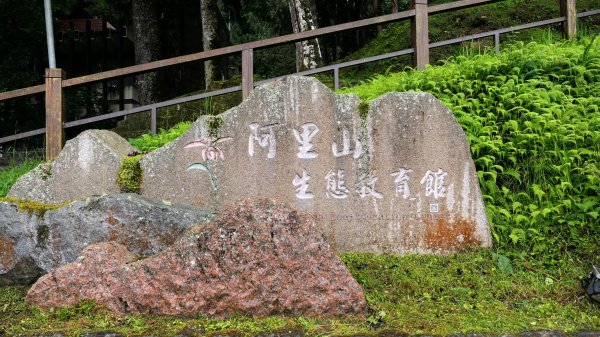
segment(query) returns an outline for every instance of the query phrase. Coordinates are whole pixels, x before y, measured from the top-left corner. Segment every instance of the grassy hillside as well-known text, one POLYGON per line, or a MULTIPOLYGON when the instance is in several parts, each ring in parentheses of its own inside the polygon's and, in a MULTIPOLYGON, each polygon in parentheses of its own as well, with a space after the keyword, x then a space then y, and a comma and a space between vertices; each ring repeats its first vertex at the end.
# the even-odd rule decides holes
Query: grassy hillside
POLYGON ((424 91, 432 93, 451 109, 467 134, 478 172, 497 249, 511 257, 525 260, 532 265, 549 265, 561 262, 565 255, 575 255, 597 259, 600 253, 598 220, 600 208, 600 84, 600 39, 585 38, 579 41, 549 44, 533 43, 518 43, 498 55, 491 53, 455 57, 440 67, 432 67, 423 72, 413 71, 378 77, 359 86, 342 91, 358 94, 362 99, 372 99, 390 91, 424 91))
MULTIPOLYGON (((432 43, 451 39, 463 36, 495 30, 558 17, 560 12, 558 0, 538 0, 534 1, 514 0, 506 0, 501 2, 433 15, 429 16, 429 36, 432 43)), ((362 48, 342 61, 347 61, 396 51, 411 47, 411 29, 410 22, 404 21, 383 26, 382 31, 362 48)), ((356 85, 360 81, 371 77, 373 73, 388 73, 403 70, 412 63, 411 55, 407 55, 388 60, 341 70, 341 85, 350 87, 356 85)), ((519 31, 501 35, 501 43, 513 43, 517 41, 528 42, 534 40, 540 41, 549 37, 558 37, 562 36, 560 24, 519 31)), ((430 50, 431 63, 436 64, 459 52, 464 45, 456 44, 430 50)), ((578 31, 585 34, 595 34, 600 33, 600 16, 591 16, 578 21, 578 31)), ((597 0, 577 0, 577 11, 582 12, 600 8, 597 0)), ((478 48, 493 47, 494 39, 490 37, 473 41, 474 45, 478 48)), ((430 5, 452 2, 454 0, 429 0, 430 5)))

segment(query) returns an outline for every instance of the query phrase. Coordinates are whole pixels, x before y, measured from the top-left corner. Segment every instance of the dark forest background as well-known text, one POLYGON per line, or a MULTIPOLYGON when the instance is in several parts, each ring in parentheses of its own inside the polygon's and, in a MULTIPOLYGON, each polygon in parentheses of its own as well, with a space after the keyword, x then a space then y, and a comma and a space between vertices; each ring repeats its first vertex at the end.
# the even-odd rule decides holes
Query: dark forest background
MULTIPOLYGON (((53 0, 52 5, 58 67, 64 69, 69 78, 266 38, 343 23, 409 9, 413 0, 169 0, 53 0)), ((151 73, 84 86, 65 89, 68 121, 168 99, 204 90, 239 84, 241 68, 240 55, 203 62, 192 62, 151 73)), ((291 44, 254 51, 254 69, 257 79, 280 76, 299 70, 406 48, 410 46, 410 23, 402 22, 384 26, 333 34, 303 45, 291 44)), ((42 84, 44 71, 48 64, 44 20, 43 0, 0 0, 0 92, 42 84)), ((522 0, 506 0, 491 5, 453 12, 430 18, 430 38, 431 42, 558 16, 558 0, 541 0, 533 2, 522 0)), ((45 117, 42 94, 0 103, 0 137, 44 127, 45 117)), ((401 70, 411 63, 405 61, 380 65, 378 70, 401 70)), ((578 10, 598 9, 598 0, 578 0, 578 10)), ((93 125, 98 128, 114 128, 116 121, 112 120, 93 125)), ((432 63, 449 55, 432 51, 432 63)), ((449 2, 453 0, 429 0, 430 5, 449 2)), ((35 146, 43 146, 43 137, 39 137, 35 146)), ((69 131, 73 136, 81 130, 74 129, 69 131)))
MULTIPOLYGON (((273 37, 313 28, 337 24, 408 8, 408 0, 265 0, 261 1, 239 0, 53 0, 52 5, 58 67, 65 70, 68 78, 250 41, 273 37)), ((192 63, 149 74, 102 84, 102 88, 90 87, 67 91, 69 120, 107 112, 111 103, 107 98, 113 89, 131 84, 136 88, 135 104, 151 103, 211 87, 214 82, 234 77, 239 74, 241 65, 239 58, 231 57, 227 59, 192 63)), ((45 35, 43 0, 0 0, 0 91, 6 91, 43 83, 43 74, 48 62, 45 35)), ((0 105, 0 137, 43 126, 43 95, 14 100, 0 105)), ((294 44, 255 52, 255 72, 261 79, 289 73, 302 68, 302 54, 294 53, 294 44)), ((312 64, 326 64, 349 55, 358 49, 377 34, 377 29, 334 35, 320 41, 320 52, 312 64)), ((121 100, 121 108, 130 102, 121 100)))

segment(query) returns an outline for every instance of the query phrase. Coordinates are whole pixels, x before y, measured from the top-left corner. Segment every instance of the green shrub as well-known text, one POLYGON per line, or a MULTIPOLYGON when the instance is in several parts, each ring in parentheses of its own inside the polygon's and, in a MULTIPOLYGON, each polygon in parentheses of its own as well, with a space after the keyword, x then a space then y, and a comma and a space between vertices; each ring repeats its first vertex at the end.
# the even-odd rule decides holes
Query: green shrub
POLYGON ((159 148, 168 143, 174 140, 189 129, 193 122, 180 122, 172 128, 168 130, 161 129, 157 134, 145 134, 137 138, 130 138, 129 141, 130 144, 135 147, 139 150, 143 152, 149 152, 159 148))
POLYGON ((534 264, 552 264, 560 262, 565 253, 597 258, 600 249, 597 243, 600 233, 599 219, 600 201, 600 96, 600 41, 586 38, 578 41, 545 45, 540 43, 516 44, 500 54, 487 53, 468 56, 458 56, 446 62, 444 66, 430 67, 425 71, 412 71, 377 77, 367 83, 341 91, 355 93, 363 99, 372 99, 391 91, 426 91, 436 96, 452 110, 465 131, 470 143, 497 249, 510 257, 528 259, 534 264))

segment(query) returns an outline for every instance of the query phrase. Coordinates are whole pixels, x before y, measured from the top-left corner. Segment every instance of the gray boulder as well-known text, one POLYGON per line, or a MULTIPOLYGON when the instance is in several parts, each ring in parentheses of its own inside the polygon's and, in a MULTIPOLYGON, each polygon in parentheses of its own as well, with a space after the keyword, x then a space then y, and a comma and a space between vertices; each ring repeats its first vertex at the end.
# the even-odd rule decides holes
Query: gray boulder
POLYGON ((144 156, 139 162, 144 174, 141 194, 175 202, 220 210, 223 206, 248 198, 273 198, 316 216, 323 231, 338 252, 363 252, 404 254, 417 253, 447 253, 471 247, 491 247, 492 240, 477 176, 466 135, 450 110, 432 95, 425 93, 391 93, 365 104, 355 95, 337 95, 315 79, 291 76, 259 87, 240 105, 217 116, 203 116, 185 133, 171 143, 144 156))
POLYGON ((144 259, 138 259, 123 246, 115 243, 101 243, 88 246, 75 261, 40 278, 27 293, 26 302, 43 308, 68 306, 79 303, 83 299, 92 299, 119 314, 149 313, 157 315, 222 318, 241 313, 256 317, 275 315, 319 317, 337 317, 349 315, 362 315, 366 313, 366 300, 360 285, 352 277, 343 263, 335 254, 320 231, 316 228, 314 218, 271 200, 245 200, 232 207, 225 208, 211 223, 191 228, 167 249, 160 253, 144 259))
POLYGON ((48 179, 51 175, 52 167, 52 163, 42 163, 32 170, 20 177, 12 187, 7 196, 40 202, 47 202, 50 200, 49 189, 49 183, 48 179))
POLYGON ((93 195, 112 194, 121 192, 116 182, 122 159, 130 153, 136 151, 127 141, 112 131, 104 130, 88 130, 81 133, 75 138, 68 141, 56 160, 50 164, 45 163, 20 178, 10 190, 8 196, 45 203, 59 203, 93 195))
POLYGON ((123 245, 132 252, 144 257, 157 253, 173 243, 186 228, 203 223, 212 218, 211 214, 201 209, 183 206, 173 206, 163 201, 144 197, 134 194, 119 194, 79 200, 53 210, 23 211, 17 202, 0 202, 0 285, 32 283, 40 276, 73 261, 87 245, 111 240, 123 245))

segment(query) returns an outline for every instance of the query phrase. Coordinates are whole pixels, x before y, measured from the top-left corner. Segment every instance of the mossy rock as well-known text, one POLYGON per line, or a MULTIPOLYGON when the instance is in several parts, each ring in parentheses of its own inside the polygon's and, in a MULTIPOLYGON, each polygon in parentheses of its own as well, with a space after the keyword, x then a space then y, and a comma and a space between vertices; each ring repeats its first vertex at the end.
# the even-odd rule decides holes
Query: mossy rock
POLYGON ((359 113, 360 117, 364 119, 367 117, 370 110, 370 106, 368 102, 369 101, 361 101, 358 106, 359 113))
POLYGON ((37 215, 38 217, 42 217, 47 211, 54 210, 62 207, 70 203, 70 201, 58 204, 52 204, 42 203, 11 197, 4 197, 0 198, 0 202, 12 203, 18 206, 19 211, 37 215))
POLYGON ((139 162, 142 155, 136 155, 134 156, 128 156, 123 158, 117 179, 117 183, 119 187, 121 192, 126 193, 134 193, 138 194, 140 193, 143 176, 142 170, 139 162))

